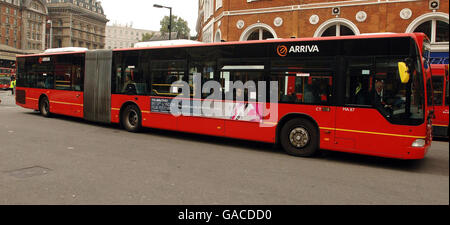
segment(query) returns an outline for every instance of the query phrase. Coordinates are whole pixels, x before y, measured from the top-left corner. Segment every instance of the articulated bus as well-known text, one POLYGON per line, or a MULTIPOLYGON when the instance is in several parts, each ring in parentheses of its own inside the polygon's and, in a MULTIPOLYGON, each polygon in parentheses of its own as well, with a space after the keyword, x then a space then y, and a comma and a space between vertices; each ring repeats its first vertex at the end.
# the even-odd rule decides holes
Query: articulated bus
POLYGON ((279 39, 259 41, 209 43, 145 47, 125 49, 51 53, 18 56, 16 105, 40 111, 41 115, 62 114, 102 123, 119 123, 128 131, 135 132, 144 127, 170 130, 277 144, 289 154, 296 156, 311 156, 320 149, 403 159, 419 159, 424 158, 431 144, 431 128, 432 109, 428 104, 431 100, 431 85, 427 81, 430 43, 424 33, 408 34, 386 34, 296 39, 279 39), (203 109, 218 109, 215 113, 204 113, 203 109), (244 87, 243 91, 238 88, 239 84, 244 87))
POLYGON ((434 112, 435 116, 433 120, 433 137, 449 137, 449 83, 449 64, 431 64, 432 75, 433 97, 434 112))
POLYGON ((14 75, 15 77, 15 69, 13 68, 6 68, 0 67, 0 89, 5 90, 11 89, 10 88, 11 79, 14 75))

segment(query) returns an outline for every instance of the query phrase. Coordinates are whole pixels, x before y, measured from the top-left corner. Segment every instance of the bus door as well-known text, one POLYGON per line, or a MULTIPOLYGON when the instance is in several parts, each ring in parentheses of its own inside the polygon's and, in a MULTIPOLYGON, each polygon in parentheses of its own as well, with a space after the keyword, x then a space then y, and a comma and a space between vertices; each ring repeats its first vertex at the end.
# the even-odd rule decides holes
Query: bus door
POLYGON ((372 108, 372 96, 374 92, 374 66, 372 58, 348 58, 340 64, 348 66, 343 66, 339 74, 340 78, 336 86, 336 93, 338 101, 341 106, 336 108, 335 121, 335 145, 340 149, 346 151, 352 151, 357 149, 358 142, 365 142, 361 138, 369 138, 362 134, 366 131, 373 131, 373 125, 384 121, 385 119, 379 115, 378 111, 372 108))

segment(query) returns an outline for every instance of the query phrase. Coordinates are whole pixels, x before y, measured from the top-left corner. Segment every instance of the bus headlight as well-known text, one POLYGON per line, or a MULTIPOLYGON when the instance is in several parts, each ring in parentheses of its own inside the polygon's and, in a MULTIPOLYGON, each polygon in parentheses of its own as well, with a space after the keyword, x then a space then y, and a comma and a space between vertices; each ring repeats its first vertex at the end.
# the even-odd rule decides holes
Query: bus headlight
POLYGON ((425 139, 417 139, 412 143, 412 147, 424 147, 426 143, 425 139))

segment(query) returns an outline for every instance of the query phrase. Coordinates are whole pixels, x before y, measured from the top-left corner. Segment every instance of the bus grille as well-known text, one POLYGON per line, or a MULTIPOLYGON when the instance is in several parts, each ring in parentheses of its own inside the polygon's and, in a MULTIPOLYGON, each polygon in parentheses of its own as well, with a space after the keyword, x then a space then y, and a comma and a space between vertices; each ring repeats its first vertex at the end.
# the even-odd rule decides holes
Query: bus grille
POLYGON ((20 104, 26 104, 26 95, 25 90, 16 90, 16 102, 20 104))

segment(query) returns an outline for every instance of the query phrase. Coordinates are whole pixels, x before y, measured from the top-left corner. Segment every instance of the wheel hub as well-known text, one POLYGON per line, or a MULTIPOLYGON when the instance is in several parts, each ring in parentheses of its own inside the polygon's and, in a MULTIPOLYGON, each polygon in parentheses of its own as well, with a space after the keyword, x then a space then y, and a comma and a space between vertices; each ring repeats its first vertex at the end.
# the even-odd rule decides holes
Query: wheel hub
POLYGON ((301 127, 297 127, 299 128, 296 128, 291 131, 289 136, 290 144, 297 148, 301 148, 305 147, 308 143, 310 138, 308 133, 307 130, 301 127))

